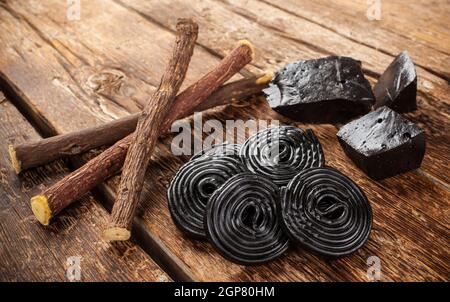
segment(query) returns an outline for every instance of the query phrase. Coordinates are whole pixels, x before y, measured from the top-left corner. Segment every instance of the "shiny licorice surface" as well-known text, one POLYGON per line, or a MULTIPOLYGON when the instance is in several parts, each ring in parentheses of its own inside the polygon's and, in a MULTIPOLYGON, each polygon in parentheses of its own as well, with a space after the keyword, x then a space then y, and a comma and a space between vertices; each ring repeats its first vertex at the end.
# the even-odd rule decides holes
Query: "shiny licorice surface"
POLYGON ((200 239, 205 237, 204 218, 206 209, 206 205, 211 196, 226 180, 239 173, 247 170, 240 160, 234 157, 222 156, 223 157, 200 158, 194 161, 190 161, 183 165, 173 178, 167 191, 168 205, 173 221, 181 231, 192 237, 200 239))
POLYGON ((213 146, 210 148, 202 150, 199 152, 193 155, 190 160, 195 160, 201 157, 208 156, 227 156, 238 157, 241 146, 241 145, 236 144, 222 143, 223 144, 218 144, 213 146))
POLYGON ((372 223, 372 213, 371 208, 365 195, 359 187, 350 179, 335 169, 326 167, 308 169, 299 173, 286 187, 282 189, 281 210, 282 223, 285 230, 293 241, 318 253, 326 256, 335 257, 344 256, 353 252, 362 246, 368 238, 372 223))
POLYGON ((304 131, 295 127, 289 126, 281 126, 266 129, 257 133, 248 139, 243 145, 240 151, 241 160, 246 164, 247 168, 251 171, 268 177, 279 186, 284 186, 296 175, 301 171, 308 168, 323 166, 325 161, 321 145, 311 128, 304 131))
POLYGON ((222 256, 236 263, 246 265, 254 265, 266 262, 278 257, 288 248, 288 238, 282 230, 278 215, 279 199, 279 189, 269 178, 248 172, 235 175, 223 184, 221 188, 214 193, 208 204, 205 218, 208 237, 214 246, 222 256))

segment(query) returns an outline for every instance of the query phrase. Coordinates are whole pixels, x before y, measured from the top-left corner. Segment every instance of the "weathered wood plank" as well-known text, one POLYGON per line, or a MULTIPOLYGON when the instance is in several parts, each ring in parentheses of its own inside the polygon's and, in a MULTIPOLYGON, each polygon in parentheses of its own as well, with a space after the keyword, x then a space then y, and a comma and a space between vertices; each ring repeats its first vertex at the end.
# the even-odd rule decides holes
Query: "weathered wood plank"
POLYGON ((86 196, 76 207, 72 207, 59 217, 50 228, 44 228, 34 218, 29 203, 29 198, 43 186, 47 185, 69 172, 62 161, 50 165, 26 172, 18 179, 9 161, 8 144, 39 138, 37 133, 9 101, 0 102, 0 178, 0 237, 1 244, 0 253, 0 281, 66 281, 67 259, 71 257, 81 257, 81 281, 169 281, 169 278, 150 257, 132 242, 123 243, 111 246, 104 242, 100 236, 103 228, 107 226, 107 211, 91 196, 86 196))
MULTIPOLYGON (((53 99, 64 100, 73 104, 73 109, 67 122, 52 131, 60 133, 97 124, 125 115, 142 107, 148 97, 158 84, 159 72, 163 67, 170 51, 172 34, 156 25, 149 23, 143 18, 130 18, 133 14, 109 1, 87 2, 82 4, 83 21, 68 21, 66 15, 66 3, 59 1, 49 1, 44 4, 39 1, 9 1, 3 5, 1 25, 3 30, 8 31, 2 38, 3 43, 10 46, 2 51, 9 54, 1 57, 4 79, 17 79, 15 84, 19 87, 27 85, 35 87, 34 98, 56 115, 68 115, 65 109, 59 107, 57 102, 48 102, 53 99), (39 89, 45 83, 51 83, 49 91, 43 91, 39 89), (37 74, 41 69, 49 71, 45 77, 37 74), (25 71, 27 64, 33 64, 33 70, 25 71), (15 60, 23 60, 22 65, 11 64, 15 60), (145 27, 140 26, 142 22, 146 23, 145 27), (115 29, 109 28, 112 22, 115 29), (16 39, 23 36, 29 39, 16 39)), ((213 67, 216 60, 201 48, 197 48, 191 64, 199 67, 190 70, 181 90, 185 88, 213 67)), ((56 124, 49 118, 48 124, 56 124)))
POLYGON ((314 1, 278 0, 271 1, 261 0, 266 4, 274 6, 293 15, 315 23, 348 38, 393 56, 407 48, 416 64, 435 72, 448 80, 450 76, 449 71, 450 61, 448 57, 450 53, 449 44, 444 42, 450 40, 450 34, 441 33, 446 27, 448 11, 448 6, 441 2, 437 1, 437 10, 431 8, 435 5, 430 5, 428 0, 420 3, 408 1, 400 5, 400 1, 381 1, 381 20, 372 21, 367 18, 368 2, 363 0, 352 1, 314 1), (427 39, 422 39, 422 32, 426 32, 427 39), (431 38, 433 43, 428 42, 431 38))
MULTIPOLYGON (((435 1, 431 2, 426 0, 411 1, 403 0, 381 2, 381 20, 374 26, 379 27, 409 38, 413 41, 418 41, 426 45, 431 48, 434 48, 446 54, 450 54, 450 30, 448 27, 448 15, 450 12, 448 2, 444 1, 435 1), (401 18, 397 17, 401 14, 401 18)), ((338 11, 346 10, 350 12, 353 19, 360 22, 364 21, 361 17, 365 16, 368 6, 367 1, 361 0, 352 1, 348 0, 338 1, 337 6, 333 5, 332 9, 338 11)), ((320 0, 321 5, 327 5, 326 1, 320 0)))
MULTIPOLYGON (((139 233, 163 254, 167 257, 165 261, 184 273, 185 279, 206 280, 367 280, 366 258, 373 255, 379 256, 383 264, 383 280, 436 280, 448 278, 446 227, 428 214, 441 206, 434 204, 432 197, 446 204, 448 200, 448 191, 426 179, 421 180, 424 188, 431 184, 431 197, 417 210, 412 204, 417 205, 420 199, 419 191, 407 190, 408 198, 404 198, 405 182, 411 174, 398 177, 387 191, 380 183, 372 182, 354 168, 336 144, 335 126, 313 126, 321 140, 328 147, 325 151, 331 165, 339 167, 360 184, 368 194, 374 208, 375 217, 375 230, 367 245, 350 257, 334 261, 326 261, 308 252, 300 250, 290 251, 287 256, 266 266, 246 268, 232 264, 222 259, 209 244, 186 239, 175 228, 168 214, 164 192, 170 179, 183 160, 171 155, 167 147, 170 137, 160 143, 148 171, 142 205, 138 219, 139 233), (402 262, 397 261, 400 254, 402 262)), ((316 57, 323 52, 313 45, 306 43, 307 47, 286 37, 276 35, 268 29, 232 12, 224 5, 212 5, 208 2, 193 2, 191 6, 178 2, 170 1, 170 8, 153 3, 151 10, 141 12, 146 18, 141 17, 131 9, 126 9, 108 1, 89 1, 87 18, 83 19, 84 27, 81 32, 79 27, 47 21, 57 13, 46 7, 35 16, 36 10, 28 7, 32 1, 16 5, 27 21, 11 17, 7 21, 27 32, 28 36, 39 41, 46 50, 48 64, 57 69, 61 56, 52 45, 58 42, 52 41, 51 47, 28 27, 27 23, 47 26, 47 31, 70 27, 70 39, 62 35, 58 40, 71 40, 71 47, 78 47, 77 55, 87 62, 88 53, 79 45, 88 45, 89 49, 97 48, 95 55, 98 60, 109 60, 108 49, 99 42, 104 37, 113 37, 123 33, 123 26, 144 36, 134 44, 142 44, 153 35, 171 34, 147 21, 151 16, 160 18, 158 23, 167 22, 166 27, 170 29, 172 20, 180 16, 196 16, 201 24, 200 43, 211 50, 203 52, 198 61, 216 60, 210 53, 223 54, 232 47, 233 40, 245 37, 259 37, 254 41, 262 51, 254 67, 279 66, 300 57, 316 57), (108 32, 87 30, 100 22, 96 18, 105 21, 105 17, 89 13, 89 9, 98 8, 100 4, 103 11, 115 20, 127 20, 126 24, 109 23, 108 32), (97 38, 97 43, 85 44, 97 38)), ((71 125, 66 125, 67 113, 60 117, 46 107, 47 100, 41 98, 32 84, 23 82, 15 86, 20 92, 25 105, 51 124, 54 130, 65 131, 79 129, 84 121, 74 117, 71 125)), ((236 110, 230 107, 209 115, 223 121, 228 118, 281 118, 268 110, 262 103, 247 108, 236 110)), ((9 59, 8 64, 0 64, 0 72, 7 68, 10 85, 20 81, 20 72, 25 73, 37 55, 21 53, 29 62, 22 62, 19 57, 4 51, 9 59)), ((128 66, 136 66, 147 60, 148 54, 136 53, 132 56, 123 56, 117 50, 117 62, 112 61, 117 69, 128 70, 128 66)), ((45 80, 47 70, 36 70, 36 78, 40 72, 44 78, 41 88, 46 86, 55 96, 64 89, 52 87, 51 77, 45 80)), ((112 198, 118 177, 110 181, 104 191, 112 198)), ((112 96, 102 101, 103 106, 112 106, 115 93, 121 95, 116 91, 111 91, 112 96)), ((61 98, 59 114, 68 109, 71 102, 61 98)), ((158 56, 165 51, 158 45, 151 45, 152 55, 158 56)), ((10 51, 17 41, 13 36, 8 39, 6 50, 10 51)), ((124 85, 133 80, 134 73, 130 73, 120 82, 124 85)), ((150 86, 151 80, 147 79, 137 89, 144 91, 150 86)), ((97 112, 92 113, 92 109, 84 114, 98 122, 97 112)), ((73 104, 84 104, 85 100, 72 97, 73 104)), ((194 71, 205 64, 193 63, 190 68, 194 71)), ((76 87, 80 80, 69 79, 70 83, 76 87)), ((88 95, 89 103, 98 96, 88 95)), ((60 99, 53 97, 48 100, 60 99)))

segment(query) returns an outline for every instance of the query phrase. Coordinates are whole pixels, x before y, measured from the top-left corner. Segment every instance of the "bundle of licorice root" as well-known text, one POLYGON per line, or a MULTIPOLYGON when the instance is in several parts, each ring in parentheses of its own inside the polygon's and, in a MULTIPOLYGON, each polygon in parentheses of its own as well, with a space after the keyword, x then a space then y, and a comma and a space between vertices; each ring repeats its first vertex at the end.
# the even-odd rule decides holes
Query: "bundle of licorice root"
POLYGON ((313 131, 309 129, 305 131, 291 126, 268 128, 251 136, 243 145, 227 144, 216 145, 193 156, 190 161, 181 167, 172 180, 167 193, 169 209, 174 222, 179 229, 188 236, 197 239, 208 239, 222 256, 238 264, 249 265, 259 264, 275 259, 284 253, 292 242, 327 257, 338 257, 348 255, 362 246, 368 238, 372 223, 372 213, 370 205, 363 191, 350 179, 336 169, 325 166, 325 160, 321 146, 313 131))
POLYGON ((158 137, 168 131, 175 120, 186 117, 195 112, 230 103, 236 100, 247 100, 251 96, 259 94, 271 78, 270 74, 240 80, 223 85, 254 58, 253 46, 246 40, 239 41, 238 46, 222 59, 220 63, 196 82, 177 95, 179 89, 185 77, 198 35, 198 26, 192 19, 179 19, 176 28, 176 38, 170 60, 157 89, 150 97, 142 112, 96 127, 33 142, 9 147, 11 161, 17 173, 27 169, 45 164, 64 156, 73 156, 103 145, 113 145, 78 169, 31 199, 31 207, 36 218, 44 225, 48 225, 53 217, 96 186, 122 169, 121 181, 108 228, 104 232, 105 238, 111 241, 129 239, 131 226, 144 179, 144 174, 150 159, 158 137))

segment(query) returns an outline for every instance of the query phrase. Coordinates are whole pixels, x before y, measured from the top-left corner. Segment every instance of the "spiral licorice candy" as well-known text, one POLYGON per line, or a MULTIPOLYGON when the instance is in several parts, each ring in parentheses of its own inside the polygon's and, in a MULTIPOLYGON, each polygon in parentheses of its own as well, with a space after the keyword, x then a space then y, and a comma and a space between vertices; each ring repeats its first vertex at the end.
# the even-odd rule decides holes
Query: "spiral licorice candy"
POLYGON ((308 169, 301 172, 282 190, 281 211, 282 222, 283 226, 292 240, 320 254, 333 257, 343 256, 352 253, 363 245, 368 238, 371 229, 372 219, 372 213, 371 208, 365 195, 359 187, 350 179, 335 169, 326 167, 308 169))
POLYGON ((268 177, 279 186, 284 186, 296 175, 301 171, 308 168, 323 166, 325 160, 321 145, 311 129, 304 131, 295 127, 289 126, 275 127, 269 128, 257 133, 248 139, 243 145, 240 151, 240 157, 250 171, 268 177))
POLYGON ((208 204, 205 218, 208 237, 220 254, 231 261, 245 265, 254 265, 269 261, 281 255, 288 247, 288 238, 282 229, 277 213, 279 205, 279 189, 271 180, 266 177, 247 172, 236 175, 223 184, 221 188, 214 193, 208 204))
POLYGON ((200 158, 194 161, 190 161, 181 167, 172 180, 167 193, 169 209, 174 222, 179 229, 188 235, 195 238, 205 238, 204 218, 206 209, 206 205, 212 194, 227 180, 238 173, 246 171, 246 168, 238 158, 223 156, 222 157, 200 158))
POLYGON ((193 155, 190 160, 192 161, 204 156, 229 156, 238 157, 239 155, 239 151, 241 147, 242 146, 237 144, 221 143, 223 144, 218 144, 213 146, 210 148, 201 151, 193 155))

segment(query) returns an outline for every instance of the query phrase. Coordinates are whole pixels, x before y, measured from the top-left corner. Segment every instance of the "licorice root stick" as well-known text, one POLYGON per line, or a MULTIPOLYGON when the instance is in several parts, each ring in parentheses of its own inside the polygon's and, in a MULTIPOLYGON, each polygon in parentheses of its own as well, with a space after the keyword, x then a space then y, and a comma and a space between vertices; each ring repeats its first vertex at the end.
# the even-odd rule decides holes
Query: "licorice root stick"
MULTIPOLYGON (((31 206, 34 214, 40 223, 44 225, 48 225, 51 219, 66 207, 100 183, 120 170, 122 166, 132 139, 134 135, 130 134, 88 162, 84 165, 41 193, 31 199, 31 206)), ((188 106, 180 106, 181 111, 165 118, 165 128, 162 129, 162 133, 170 129, 170 125, 176 120, 186 116, 194 110, 203 106, 203 102, 209 95, 204 93, 198 94, 199 90, 202 89, 211 93, 243 68, 247 64, 253 59, 253 50, 250 43, 244 40, 212 70, 195 83, 179 94, 175 101, 177 103, 184 103, 188 106)), ((268 80, 270 80, 270 76, 265 76, 256 80, 257 85, 265 85, 268 80)), ((223 92, 226 96, 233 87, 231 87, 223 92)), ((240 89, 245 92, 248 89, 243 84, 240 89)), ((230 97, 238 97, 235 95, 230 93, 230 97)), ((250 88, 254 84, 249 84, 250 88)))
POLYGON ((161 123, 171 107, 177 93, 184 80, 194 48, 198 32, 198 25, 188 20, 182 20, 177 25, 177 39, 171 59, 157 90, 146 105, 140 117, 129 149, 125 160, 120 183, 115 203, 111 214, 110 225, 104 232, 104 238, 110 241, 121 240, 128 240, 130 236, 129 228, 136 208, 139 200, 143 185, 146 169, 160 133, 161 123))
MULTIPOLYGON (((9 148, 11 162, 17 174, 27 169, 43 165, 62 157, 77 155, 87 151, 101 146, 113 144, 135 131, 140 112, 103 124, 85 129, 30 142, 26 142, 16 145, 10 145, 9 148)), ((241 100, 260 93, 262 90, 271 79, 271 74, 267 74, 239 80, 224 85, 219 88, 193 110, 180 117, 185 117, 191 114, 195 111, 198 112, 229 103, 232 99, 241 100)), ((178 102, 182 95, 178 95, 174 102, 178 102)))

